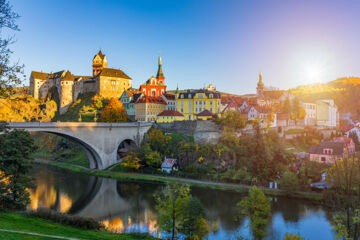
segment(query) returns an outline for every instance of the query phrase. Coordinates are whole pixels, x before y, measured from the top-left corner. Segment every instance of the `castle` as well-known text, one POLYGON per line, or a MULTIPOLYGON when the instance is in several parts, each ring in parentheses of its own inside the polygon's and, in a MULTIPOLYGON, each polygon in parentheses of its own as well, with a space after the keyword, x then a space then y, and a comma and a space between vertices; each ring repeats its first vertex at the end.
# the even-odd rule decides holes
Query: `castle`
POLYGON ((80 76, 74 75, 69 71, 61 70, 63 71, 47 73, 32 71, 30 77, 30 93, 35 99, 44 98, 51 96, 59 100, 59 108, 60 114, 65 113, 70 105, 75 101, 76 101, 80 94, 90 92, 94 92, 106 98, 117 97, 115 98, 120 98, 124 91, 132 87, 132 79, 121 70, 112 68, 107 68, 107 62, 106 55, 101 52, 101 49, 94 57, 92 63, 93 72, 92 76, 80 76))

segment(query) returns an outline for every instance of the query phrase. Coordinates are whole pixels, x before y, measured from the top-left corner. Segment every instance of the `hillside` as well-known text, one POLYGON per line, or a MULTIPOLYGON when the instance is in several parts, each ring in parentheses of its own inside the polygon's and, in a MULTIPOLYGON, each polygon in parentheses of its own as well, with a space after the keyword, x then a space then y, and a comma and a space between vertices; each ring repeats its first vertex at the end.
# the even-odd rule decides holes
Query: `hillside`
MULTIPOLYGON (((79 121, 80 113, 84 107, 90 107, 93 103, 92 99, 95 95, 95 93, 86 93, 82 95, 73 103, 71 105, 66 113, 61 115, 57 112, 56 116, 51 120, 53 121, 71 122, 75 122, 79 121)), ((82 115, 82 121, 87 122, 93 122, 94 120, 95 112, 94 114, 82 115)))
POLYGON ((335 102, 339 109, 340 113, 346 113, 351 112, 354 119, 360 119, 360 100, 359 96, 360 92, 360 78, 356 77, 349 77, 347 78, 340 78, 330 82, 322 84, 319 83, 315 84, 299 86, 294 89, 290 89, 291 93, 297 95, 301 100, 306 101, 315 101, 319 99, 327 98, 334 99, 335 102))

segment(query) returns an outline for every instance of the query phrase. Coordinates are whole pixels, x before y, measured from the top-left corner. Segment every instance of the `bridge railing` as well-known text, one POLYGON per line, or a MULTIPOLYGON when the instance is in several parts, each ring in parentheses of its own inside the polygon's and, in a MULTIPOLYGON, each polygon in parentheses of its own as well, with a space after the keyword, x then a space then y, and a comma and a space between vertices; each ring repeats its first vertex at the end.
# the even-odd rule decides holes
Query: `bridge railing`
POLYGON ((8 125, 11 128, 47 128, 68 127, 108 127, 112 128, 127 127, 145 127, 150 126, 154 123, 148 122, 138 122, 116 123, 105 123, 87 122, 89 123, 81 122, 9 122, 8 125))

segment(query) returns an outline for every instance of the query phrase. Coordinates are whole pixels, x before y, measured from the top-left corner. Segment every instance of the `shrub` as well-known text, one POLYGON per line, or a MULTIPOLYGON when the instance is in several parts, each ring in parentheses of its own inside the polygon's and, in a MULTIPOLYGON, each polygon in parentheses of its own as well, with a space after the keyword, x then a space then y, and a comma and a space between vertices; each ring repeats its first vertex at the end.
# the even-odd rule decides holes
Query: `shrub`
POLYGON ((283 175, 280 180, 280 187, 286 191, 290 192, 295 191, 299 189, 299 183, 298 178, 296 174, 290 171, 286 171, 283 175))
POLYGON ((28 215, 32 217, 36 217, 52 221, 58 223, 66 225, 74 226, 79 228, 97 230, 101 230, 105 228, 102 224, 91 218, 86 218, 75 216, 71 216, 67 214, 59 213, 55 211, 48 209, 41 208, 36 211, 31 211, 27 212, 28 215))

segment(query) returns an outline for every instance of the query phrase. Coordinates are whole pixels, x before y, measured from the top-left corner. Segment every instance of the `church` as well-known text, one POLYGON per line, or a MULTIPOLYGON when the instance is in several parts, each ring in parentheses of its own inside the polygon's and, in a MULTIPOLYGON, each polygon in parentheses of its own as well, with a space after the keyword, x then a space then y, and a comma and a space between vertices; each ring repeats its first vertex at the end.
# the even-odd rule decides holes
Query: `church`
POLYGON ((120 69, 110 68, 107 67, 108 64, 106 56, 100 50, 94 57, 92 61, 92 76, 82 76, 74 75, 69 71, 64 70, 57 72, 46 73, 42 72, 32 71, 30 77, 30 94, 36 99, 45 98, 51 95, 53 97, 58 99, 59 103, 59 108, 60 114, 65 113, 70 105, 78 99, 79 95, 89 92, 93 92, 106 98, 114 97, 119 98, 125 90, 131 88, 132 84, 132 79, 120 69))

